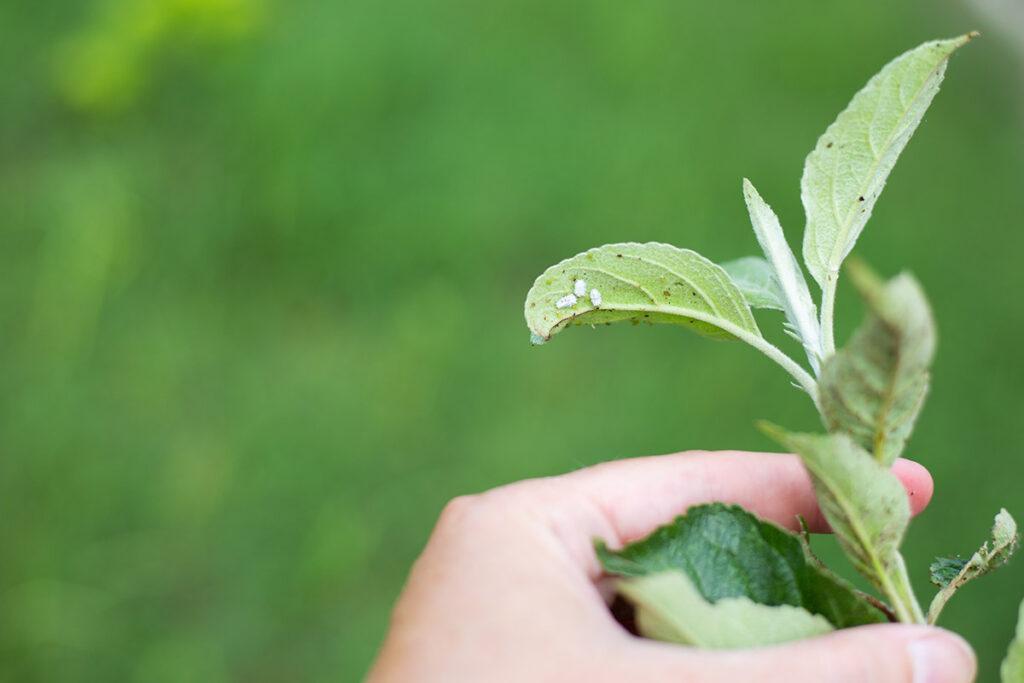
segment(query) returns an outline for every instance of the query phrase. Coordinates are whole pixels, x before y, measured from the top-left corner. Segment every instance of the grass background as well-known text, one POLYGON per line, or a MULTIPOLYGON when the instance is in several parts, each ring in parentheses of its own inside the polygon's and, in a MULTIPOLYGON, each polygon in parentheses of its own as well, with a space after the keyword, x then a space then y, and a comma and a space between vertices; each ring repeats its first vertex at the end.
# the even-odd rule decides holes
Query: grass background
MULTIPOLYGON (((543 267, 608 240, 667 241, 723 260, 756 252, 740 192, 740 177, 751 177, 797 243, 804 221, 797 188, 804 155, 852 94, 887 60, 922 41, 980 28, 986 35, 955 57, 942 92, 898 166, 857 251, 885 274, 910 266, 933 300, 942 334, 932 395, 908 452, 931 467, 938 485, 934 505, 912 528, 905 550, 921 597, 928 600, 927 565, 933 555, 974 550, 1001 504, 1023 517, 1021 308, 1024 195, 1024 62, 1008 16, 979 14, 953 0, 876 3, 491 0, 485 3, 354 0, 94 0, 0 5, 0 548, 0 681, 356 681, 369 665, 404 577, 444 502, 455 495, 625 456, 699 448, 772 449, 752 426, 761 417, 798 429, 816 426, 811 407, 778 369, 739 344, 710 343, 681 330, 627 327, 569 333, 544 348, 530 348, 520 308, 525 291, 543 267)), ((993 680, 1024 592, 1024 562, 968 587, 943 616, 979 650, 983 680, 993 680)), ((861 310, 848 285, 840 291, 840 340, 853 330, 861 310)))

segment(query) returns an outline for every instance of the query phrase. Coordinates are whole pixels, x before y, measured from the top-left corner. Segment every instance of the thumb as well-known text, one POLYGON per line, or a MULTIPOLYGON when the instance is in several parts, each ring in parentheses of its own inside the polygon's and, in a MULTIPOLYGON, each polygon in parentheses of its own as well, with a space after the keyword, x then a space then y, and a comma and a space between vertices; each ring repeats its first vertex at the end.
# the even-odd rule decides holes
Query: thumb
POLYGON ((975 678, 976 660, 970 647, 959 635, 934 627, 888 624, 845 629, 821 637, 758 649, 729 651, 685 650, 659 643, 652 650, 645 670, 651 673, 660 668, 659 674, 649 680, 660 680, 659 675, 671 671, 676 680, 708 682, 751 680, 773 683, 850 683, 868 681, 875 683, 971 683, 975 678))

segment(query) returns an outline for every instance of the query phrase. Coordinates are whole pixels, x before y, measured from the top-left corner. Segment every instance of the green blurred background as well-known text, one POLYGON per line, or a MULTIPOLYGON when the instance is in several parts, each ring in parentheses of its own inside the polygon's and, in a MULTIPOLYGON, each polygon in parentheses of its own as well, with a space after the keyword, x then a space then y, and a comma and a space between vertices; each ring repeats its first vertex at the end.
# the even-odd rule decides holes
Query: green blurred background
MULTIPOLYGON (((811 406, 780 370, 740 344, 711 343, 679 329, 626 327, 573 332, 542 348, 531 348, 520 310, 525 291, 542 268, 608 240, 659 240, 691 247, 718 261, 756 252, 739 187, 746 174, 778 211, 794 244, 804 226, 798 186, 804 155, 850 97, 885 61, 922 41, 980 28, 986 35, 955 57, 944 88, 897 168, 857 251, 885 274, 910 265, 933 298, 942 335, 932 395, 909 452, 930 466, 938 483, 934 505, 912 528, 906 550, 922 600, 930 599, 926 567, 933 554, 973 551, 1000 505, 1024 517, 1021 339, 1024 231, 1024 21, 1018 7, 929 0, 889 3, 490 0, 484 3, 405 0, 71 0, 0 3, 0 326, 0 681, 348 681, 363 675, 386 628, 389 609, 442 504, 455 495, 615 458, 696 448, 772 449, 752 426, 761 417, 798 429, 816 426, 811 406)), ((1024 591, 1024 561, 1019 560, 951 603, 943 622, 968 636, 982 659, 982 680, 992 680, 1024 591)), ((841 337, 856 325, 861 309, 848 287, 840 293, 841 337)), ((825 555, 844 565, 825 540, 825 555)))

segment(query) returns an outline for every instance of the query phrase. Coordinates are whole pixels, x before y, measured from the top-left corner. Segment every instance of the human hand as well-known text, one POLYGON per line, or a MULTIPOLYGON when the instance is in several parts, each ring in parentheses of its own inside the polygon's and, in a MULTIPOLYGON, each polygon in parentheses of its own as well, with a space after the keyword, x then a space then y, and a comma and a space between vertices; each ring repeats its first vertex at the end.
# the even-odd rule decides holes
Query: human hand
MULTIPOLYGON (((958 635, 933 627, 887 624, 846 629, 821 637, 751 650, 702 650, 637 638, 613 620, 602 593, 602 572, 592 547, 593 538, 602 538, 614 549, 644 536, 694 505, 714 501, 739 504, 761 517, 793 530, 797 515, 804 515, 813 531, 827 532, 803 466, 790 455, 728 452, 695 452, 610 462, 562 476, 525 481, 453 500, 444 510, 422 555, 416 562, 394 612, 390 631, 368 679, 370 683, 460 681, 715 682, 719 681, 961 683, 974 679, 975 659, 968 645, 958 635)), ((922 466, 901 458, 893 468, 907 490, 915 515, 926 506, 932 495, 932 478, 922 466)))

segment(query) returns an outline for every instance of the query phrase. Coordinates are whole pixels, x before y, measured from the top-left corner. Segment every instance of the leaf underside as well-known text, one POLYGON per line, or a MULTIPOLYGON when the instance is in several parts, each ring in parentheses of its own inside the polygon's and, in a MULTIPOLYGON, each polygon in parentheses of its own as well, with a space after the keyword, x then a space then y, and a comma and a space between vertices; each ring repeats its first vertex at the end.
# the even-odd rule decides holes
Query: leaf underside
POLYGON ((880 464, 844 433, 821 435, 789 433, 772 425, 763 424, 762 429, 786 448, 798 454, 810 474, 821 511, 835 533, 840 544, 858 571, 880 588, 887 577, 900 569, 901 560, 898 550, 910 518, 909 502, 903 486, 891 471, 880 464))
POLYGON ((750 308, 769 309, 781 311, 785 310, 782 300, 783 295, 780 287, 776 280, 771 266, 763 257, 748 256, 721 264, 743 295, 750 308))
POLYGON ((871 452, 880 463, 889 467, 902 452, 926 397, 929 384, 929 370, 934 354, 936 334, 930 308, 917 280, 904 273, 883 284, 864 267, 851 264, 849 271, 868 306, 867 318, 845 347, 829 358, 823 366, 819 380, 820 404, 823 417, 829 430, 848 433, 860 445, 871 452))
POLYGON ((535 342, 542 343, 569 325, 595 325, 626 321, 683 325, 711 338, 732 339, 739 335, 761 337, 760 332, 744 297, 723 268, 695 252, 660 243, 621 243, 602 246, 577 255, 546 270, 535 282, 527 296, 525 307, 526 319, 535 342), (572 305, 558 307, 559 301, 573 293, 577 282, 584 281, 587 295, 576 298, 572 305), (598 290, 600 303, 596 305, 590 296, 591 290, 598 290))
POLYGON ((971 39, 974 33, 951 39, 926 43, 897 57, 869 81, 819 139, 815 148, 807 158, 801 184, 801 194, 807 218, 803 247, 804 259, 812 276, 823 288, 827 280, 834 280, 841 264, 855 244, 896 161, 914 132, 942 82, 947 62, 952 53, 971 39))
POLYGON ((714 649, 746 648, 774 644, 824 634, 834 630, 828 621, 801 608, 787 605, 768 606, 756 603, 745 597, 725 598, 713 604, 704 598, 687 575, 675 570, 639 577, 620 580, 617 589, 636 607, 637 625, 641 634, 657 640, 714 649))
POLYGON ((703 598, 717 604, 721 599, 743 597, 762 605, 791 605, 821 616, 837 628, 842 628, 885 621, 886 616, 843 581, 818 565, 807 556, 799 537, 781 528, 760 519, 739 507, 716 503, 694 507, 671 523, 660 528, 647 537, 617 552, 610 551, 602 544, 597 545, 598 556, 607 572, 628 577, 637 577, 672 570, 686 574, 703 598))

